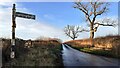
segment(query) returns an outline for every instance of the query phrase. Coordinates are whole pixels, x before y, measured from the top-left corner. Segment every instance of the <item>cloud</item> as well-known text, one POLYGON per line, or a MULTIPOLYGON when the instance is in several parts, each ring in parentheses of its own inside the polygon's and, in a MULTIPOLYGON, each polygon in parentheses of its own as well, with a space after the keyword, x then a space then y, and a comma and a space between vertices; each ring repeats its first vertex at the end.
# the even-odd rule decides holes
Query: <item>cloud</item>
MULTIPOLYGON (((64 35, 62 30, 58 28, 56 28, 50 25, 46 24, 44 24, 46 23, 41 21, 35 20, 29 20, 31 19, 27 20, 29 19, 19 18, 17 16, 16 21, 16 37, 17 37, 25 39, 36 39, 36 38, 41 36, 50 37, 54 37, 58 38, 58 37, 62 39, 64 35)), ((11 38, 12 23, 11 18, 12 20, 11 16, 12 16, 11 12, 12 14, 11 10, 12 6, 9 6, 12 4, 8 5, 2 4, 2 6, 8 6, 4 8, 2 7, 1 6, 0 13, 1 17, 0 18, 0 22, 1 20, 0 25, 1 23, 0 27, 1 31, 0 29, 0 37, 4 37, 11 38)), ((20 6, 22 7, 17 6, 20 7, 16 9, 19 9, 16 11, 27 12, 29 13, 29 10, 21 6, 23 5, 20 5, 20 6)), ((18 5, 20 4, 16 4, 18 5)))
MULTIPOLYGON (((18 26, 17 27, 16 30, 18 34, 20 34, 23 33, 28 35, 29 37, 27 38, 33 38, 34 39, 40 36, 51 37, 59 36, 62 32, 62 30, 58 29, 46 24, 44 24, 44 22, 29 20, 27 20, 18 18, 17 23, 17 25, 20 25, 18 26), (21 20, 22 20, 22 21, 21 22, 21 20)), ((17 35, 19 36, 21 35, 17 35)))
POLYGON ((43 17, 50 20, 55 20, 55 17, 53 15, 49 14, 45 14, 43 17))

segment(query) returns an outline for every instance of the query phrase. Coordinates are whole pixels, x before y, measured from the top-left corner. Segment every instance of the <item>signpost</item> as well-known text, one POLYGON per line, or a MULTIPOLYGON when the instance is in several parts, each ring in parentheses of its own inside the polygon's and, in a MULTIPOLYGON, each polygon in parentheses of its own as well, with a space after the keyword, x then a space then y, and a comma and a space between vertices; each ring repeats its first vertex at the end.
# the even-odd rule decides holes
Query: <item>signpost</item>
POLYGON ((13 4, 12 15, 12 33, 11 46, 11 51, 10 58, 15 58, 16 53, 15 55, 16 51, 15 53, 15 44, 16 46, 15 41, 15 32, 16 24, 16 20, 15 22, 16 17, 26 18, 27 19, 31 19, 35 20, 35 15, 29 14, 18 12, 16 12, 15 4, 13 4))
POLYGON ((34 19, 35 21, 35 15, 29 14, 18 12, 16 12, 16 17, 18 17, 30 19, 34 19))

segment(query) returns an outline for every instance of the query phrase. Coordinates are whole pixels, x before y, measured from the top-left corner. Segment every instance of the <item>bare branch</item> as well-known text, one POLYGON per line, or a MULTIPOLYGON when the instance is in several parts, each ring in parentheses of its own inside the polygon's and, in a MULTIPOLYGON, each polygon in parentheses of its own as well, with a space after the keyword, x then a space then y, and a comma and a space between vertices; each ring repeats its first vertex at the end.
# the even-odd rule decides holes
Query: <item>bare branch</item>
POLYGON ((94 23, 97 24, 104 26, 114 26, 114 24, 107 24, 109 23, 105 24, 99 23, 94 23))
POLYGON ((90 30, 82 29, 82 30, 78 32, 90 32, 90 30))
POLYGON ((96 16, 100 15, 106 12, 108 10, 107 6, 108 8, 109 3, 105 3, 101 2, 96 5, 97 10, 99 8, 100 9, 101 7, 101 10, 100 10, 96 12, 96 16))
POLYGON ((102 23, 98 22, 94 23, 94 25, 98 25, 94 28, 95 32, 96 32, 99 26, 99 25, 104 26, 110 26, 115 27, 117 25, 117 21, 115 20, 113 20, 109 18, 106 18, 102 20, 102 23))
POLYGON ((108 18, 104 18, 101 22, 100 24, 100 22, 98 23, 98 22, 93 25, 97 24, 104 26, 113 26, 113 27, 117 25, 117 20, 115 19, 108 18))
POLYGON ((84 5, 80 2, 75 2, 75 4, 74 8, 76 8, 82 11, 85 15, 87 20, 89 20, 89 22, 91 22, 89 12, 88 14, 88 9, 86 9, 88 6, 88 4, 84 5))

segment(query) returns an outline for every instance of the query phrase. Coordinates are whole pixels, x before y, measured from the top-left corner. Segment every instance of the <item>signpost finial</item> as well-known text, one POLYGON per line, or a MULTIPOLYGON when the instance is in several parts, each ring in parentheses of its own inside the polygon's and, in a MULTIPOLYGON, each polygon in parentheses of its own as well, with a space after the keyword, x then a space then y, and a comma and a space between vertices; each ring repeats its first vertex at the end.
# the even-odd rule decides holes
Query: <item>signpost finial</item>
POLYGON ((13 8, 15 8, 15 4, 13 4, 13 8))

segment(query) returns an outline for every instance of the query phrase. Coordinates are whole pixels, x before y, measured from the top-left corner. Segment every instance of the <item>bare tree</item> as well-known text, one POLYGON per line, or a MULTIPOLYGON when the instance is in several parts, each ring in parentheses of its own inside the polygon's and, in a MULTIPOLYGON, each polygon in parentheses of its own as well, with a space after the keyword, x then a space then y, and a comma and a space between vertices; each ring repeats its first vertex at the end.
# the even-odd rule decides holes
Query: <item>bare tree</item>
POLYGON ((87 30, 79 28, 81 27, 79 26, 75 26, 67 25, 64 30, 64 31, 66 35, 74 40, 78 37, 80 32, 87 31, 87 30))
POLYGON ((95 22, 97 17, 98 16, 99 16, 107 12, 108 10, 109 3, 107 2, 99 2, 99 0, 97 0, 93 2, 83 2, 85 3, 81 2, 75 2, 75 4, 74 8, 76 8, 83 12, 85 16, 87 22, 88 20, 90 27, 90 35, 91 45, 94 46, 93 41, 94 36, 94 32, 96 32, 99 25, 106 26, 113 26, 114 24, 113 23, 109 23, 109 21, 106 25, 105 20, 103 23, 95 22))

